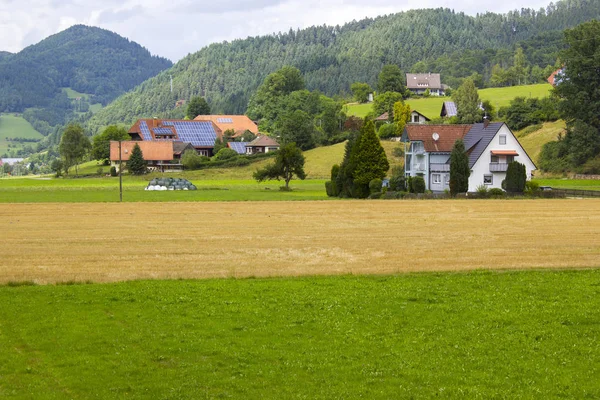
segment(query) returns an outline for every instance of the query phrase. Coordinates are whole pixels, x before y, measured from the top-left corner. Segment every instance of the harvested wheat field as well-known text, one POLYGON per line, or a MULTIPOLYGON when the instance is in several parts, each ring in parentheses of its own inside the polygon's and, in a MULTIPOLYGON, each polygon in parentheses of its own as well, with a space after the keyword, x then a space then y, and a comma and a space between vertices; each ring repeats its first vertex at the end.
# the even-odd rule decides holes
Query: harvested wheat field
POLYGON ((562 268, 600 267, 600 200, 511 200, 441 201, 367 201, 277 202, 79 204, 6 204, 0 206, 0 218, 3 222, 3 245, 0 254, 0 283, 15 281, 31 281, 42 283, 88 280, 102 282, 142 279, 315 275, 324 274, 387 274, 415 271, 451 271, 473 269, 562 268))

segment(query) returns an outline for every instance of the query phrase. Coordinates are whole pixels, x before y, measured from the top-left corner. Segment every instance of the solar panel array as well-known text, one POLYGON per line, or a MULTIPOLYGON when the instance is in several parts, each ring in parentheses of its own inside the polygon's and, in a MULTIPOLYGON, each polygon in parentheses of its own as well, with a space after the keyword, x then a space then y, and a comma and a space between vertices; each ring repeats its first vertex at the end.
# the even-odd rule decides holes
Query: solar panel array
POLYGON ((233 123, 233 119, 231 118, 217 118, 217 122, 220 123, 233 123))
POLYGON ((230 148, 234 150, 239 154, 246 154, 246 145, 249 143, 245 142, 229 142, 228 144, 230 148))
MULTIPOLYGON (((217 137, 216 131, 215 131, 211 122, 203 121, 170 121, 170 125, 174 126, 180 141, 191 143, 194 146, 213 146, 217 137)), ((167 122, 163 122, 163 125, 167 125, 167 122)))
POLYGON ((159 128, 154 128, 154 133, 160 135, 173 135, 173 131, 169 128, 161 127, 157 127, 159 128))
POLYGON ((456 116, 457 114, 457 108, 454 102, 446 101, 448 102, 444 102, 447 116, 456 116))
POLYGON ((140 123, 140 129, 144 140, 153 140, 153 139, 147 124, 146 122, 142 120, 140 123))

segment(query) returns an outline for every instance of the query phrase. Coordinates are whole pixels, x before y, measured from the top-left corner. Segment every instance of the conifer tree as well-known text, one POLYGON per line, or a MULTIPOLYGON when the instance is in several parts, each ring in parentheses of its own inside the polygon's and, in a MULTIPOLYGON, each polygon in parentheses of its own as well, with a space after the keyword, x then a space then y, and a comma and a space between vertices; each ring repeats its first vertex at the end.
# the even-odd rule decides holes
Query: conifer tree
POLYGON ((515 161, 509 163, 507 169, 505 181, 506 189, 507 192, 518 193, 523 193, 526 183, 526 170, 525 165, 515 161))
POLYGON ((365 198, 369 195, 369 184, 372 179, 384 179, 389 168, 389 164, 384 150, 375 132, 374 124, 372 120, 366 120, 360 134, 351 154, 351 169, 354 188, 352 197, 365 198))
POLYGON ((134 175, 140 175, 146 173, 147 164, 143 157, 143 153, 139 145, 136 143, 132 151, 130 158, 127 163, 127 167, 130 173, 134 175))
POLYGON ((450 157, 450 181, 449 183, 451 195, 454 196, 458 193, 464 193, 468 191, 468 181, 470 174, 469 159, 465 149, 464 142, 460 139, 455 142, 450 157))

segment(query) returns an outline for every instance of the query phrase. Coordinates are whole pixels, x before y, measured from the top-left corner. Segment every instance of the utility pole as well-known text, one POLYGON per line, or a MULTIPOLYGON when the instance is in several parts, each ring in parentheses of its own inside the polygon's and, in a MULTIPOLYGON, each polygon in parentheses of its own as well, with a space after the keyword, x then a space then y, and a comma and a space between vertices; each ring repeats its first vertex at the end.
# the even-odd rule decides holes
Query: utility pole
POLYGON ((123 198, 122 193, 122 149, 121 151, 122 142, 123 141, 119 140, 119 187, 120 201, 121 203, 123 198))

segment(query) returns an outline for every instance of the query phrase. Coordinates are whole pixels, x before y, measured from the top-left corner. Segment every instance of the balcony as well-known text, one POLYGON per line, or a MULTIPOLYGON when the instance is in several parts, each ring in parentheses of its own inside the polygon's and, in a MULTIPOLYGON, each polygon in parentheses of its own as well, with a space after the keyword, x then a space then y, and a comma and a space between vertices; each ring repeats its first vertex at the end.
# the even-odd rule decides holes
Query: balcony
POLYGON ((506 172, 508 167, 508 163, 490 163, 490 172, 506 172))
POLYGON ((422 172, 426 171, 426 165, 423 163, 416 163, 414 164, 412 169, 413 171, 422 172))
POLYGON ((431 163, 430 166, 430 170, 433 172, 449 172, 450 170, 450 165, 445 163, 431 163))

